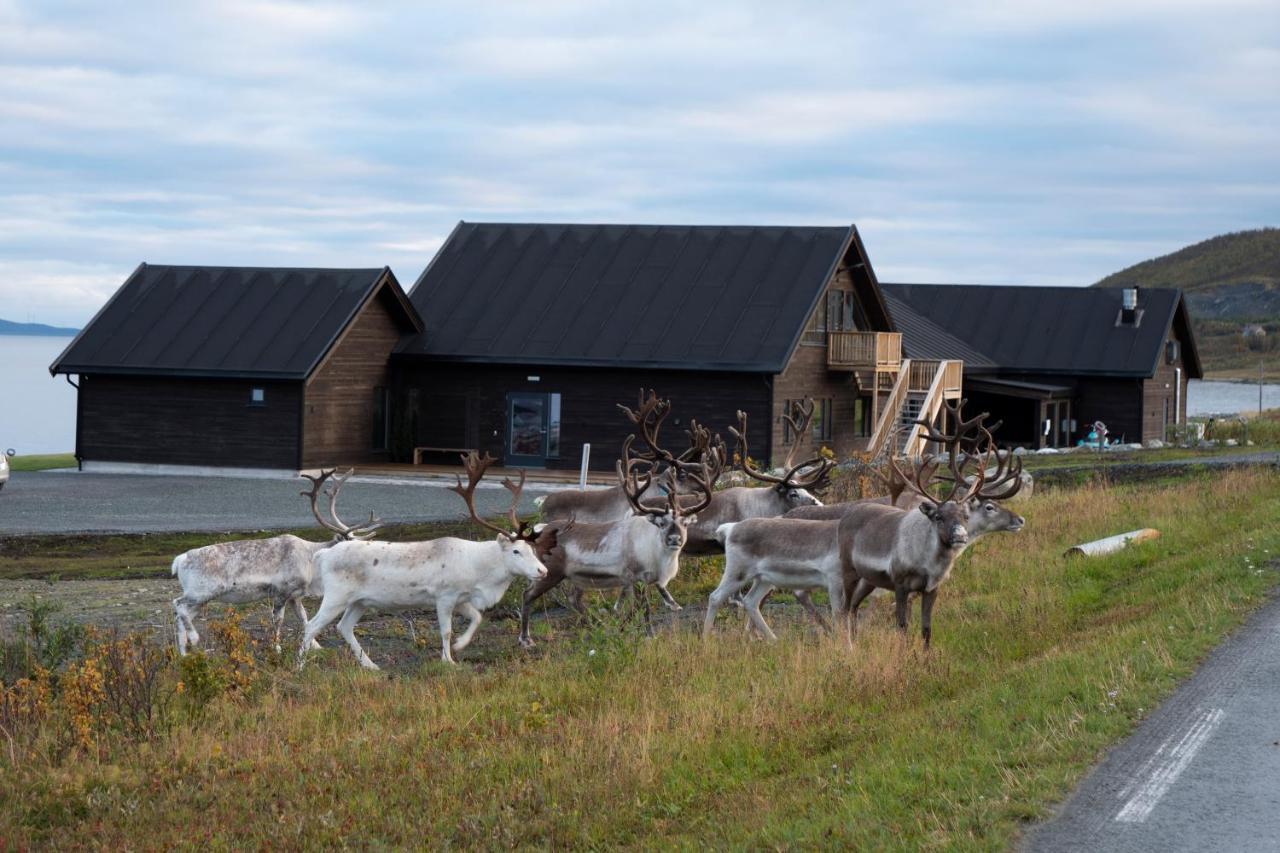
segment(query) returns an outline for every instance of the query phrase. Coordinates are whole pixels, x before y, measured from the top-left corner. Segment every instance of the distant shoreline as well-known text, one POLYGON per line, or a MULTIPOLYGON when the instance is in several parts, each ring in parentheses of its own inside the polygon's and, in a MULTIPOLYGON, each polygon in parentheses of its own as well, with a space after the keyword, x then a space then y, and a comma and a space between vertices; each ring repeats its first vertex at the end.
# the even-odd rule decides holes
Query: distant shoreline
POLYGON ((0 337, 15 337, 26 338, 37 337, 60 338, 71 338, 78 334, 80 330, 70 330, 66 331, 54 329, 47 331, 43 330, 27 331, 4 330, 0 332, 0 337))

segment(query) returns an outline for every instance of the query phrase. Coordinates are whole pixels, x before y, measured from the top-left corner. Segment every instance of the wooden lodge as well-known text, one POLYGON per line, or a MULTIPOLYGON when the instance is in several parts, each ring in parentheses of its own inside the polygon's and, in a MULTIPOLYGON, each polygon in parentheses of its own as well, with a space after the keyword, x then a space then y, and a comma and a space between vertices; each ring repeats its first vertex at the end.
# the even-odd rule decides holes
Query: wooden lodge
POLYGON ((289 269, 141 265, 49 369, 78 378, 77 456, 89 470, 220 468, 293 471, 324 466, 422 462, 450 464, 466 449, 492 453, 506 466, 577 469, 588 444, 592 469, 610 471, 629 426, 615 404, 633 404, 641 388, 655 388, 674 405, 663 436, 680 446, 693 418, 726 436, 738 410, 748 413, 749 452, 777 465, 796 440, 783 416, 792 400, 815 399, 811 440, 842 457, 885 448, 916 455, 926 449, 917 420, 936 420, 945 400, 966 396, 1005 422, 999 437, 1005 444, 1064 445, 1083 435, 1092 419, 1106 421, 1113 436, 1156 438, 1185 415, 1186 381, 1201 374, 1184 305, 1177 291, 1143 291, 1133 312, 1120 308, 1120 292, 1091 289, 898 285, 881 287, 855 227, 793 227, 511 224, 461 222, 406 295, 388 269, 289 269))

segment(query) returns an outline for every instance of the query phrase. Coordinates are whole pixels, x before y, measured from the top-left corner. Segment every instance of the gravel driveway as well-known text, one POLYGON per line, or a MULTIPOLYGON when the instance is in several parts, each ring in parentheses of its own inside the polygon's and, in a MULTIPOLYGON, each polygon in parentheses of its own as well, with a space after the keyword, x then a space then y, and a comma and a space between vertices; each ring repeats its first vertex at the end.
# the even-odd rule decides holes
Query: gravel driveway
MULTIPOLYGON (((298 492, 307 484, 303 480, 241 479, 211 477, 127 475, 54 471, 46 472, 13 472, 11 481, 0 493, 0 535, 42 533, 199 531, 279 529, 314 526, 308 503, 298 492)), ((372 511, 387 522, 415 522, 466 518, 465 505, 442 481, 386 481, 355 478, 342 489, 338 512, 349 522, 372 511)), ((497 483, 485 483, 477 489, 477 507, 484 514, 497 514, 509 506, 509 493, 497 483)), ((533 499, 547 492, 527 485, 520 511, 533 512, 533 499)))

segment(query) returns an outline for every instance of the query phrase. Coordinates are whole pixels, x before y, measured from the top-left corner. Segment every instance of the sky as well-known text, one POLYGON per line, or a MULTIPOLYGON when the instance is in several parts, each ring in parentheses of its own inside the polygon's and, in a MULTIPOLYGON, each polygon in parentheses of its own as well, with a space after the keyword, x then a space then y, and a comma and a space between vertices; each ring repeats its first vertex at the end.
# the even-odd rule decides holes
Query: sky
POLYGON ((1280 9, 1275 0, 880 3, 632 2, 423 3, 161 2, 101 3, 0 1, 0 318, 68 325, 85 323, 139 263, 391 267, 407 289, 458 220, 857 225, 881 281, 1085 285, 1130 264, 1224 232, 1280 224, 1280 9))

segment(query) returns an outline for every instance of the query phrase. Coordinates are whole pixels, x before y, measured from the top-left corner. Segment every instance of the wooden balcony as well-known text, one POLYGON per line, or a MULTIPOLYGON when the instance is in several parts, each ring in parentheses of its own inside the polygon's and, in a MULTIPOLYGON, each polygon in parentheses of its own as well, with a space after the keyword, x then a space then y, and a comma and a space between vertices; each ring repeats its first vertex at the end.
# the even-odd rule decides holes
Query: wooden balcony
POLYGON ((902 360, 901 333, 883 332, 853 332, 833 331, 828 333, 827 362, 829 369, 886 372, 898 372, 902 360))

